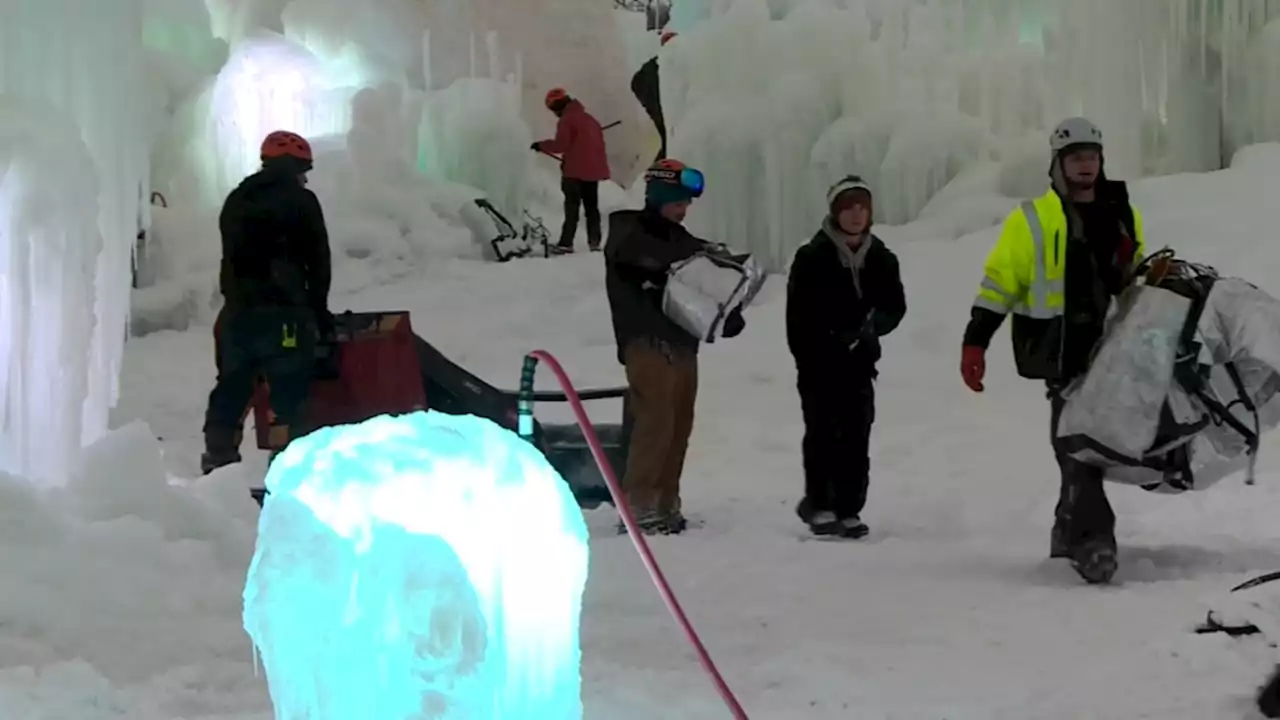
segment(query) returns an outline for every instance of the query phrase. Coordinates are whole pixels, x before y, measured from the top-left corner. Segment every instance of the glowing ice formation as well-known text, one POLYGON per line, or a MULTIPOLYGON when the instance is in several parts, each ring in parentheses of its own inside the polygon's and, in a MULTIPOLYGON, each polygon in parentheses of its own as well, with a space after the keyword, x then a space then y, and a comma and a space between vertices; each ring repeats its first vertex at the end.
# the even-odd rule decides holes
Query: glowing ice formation
POLYGON ((449 718, 517 720, 581 719, 579 621, 588 568, 588 535, 584 520, 565 483, 535 448, 489 420, 431 412, 373 418, 357 425, 326 428, 294 441, 271 465, 256 550, 244 592, 244 625, 262 656, 277 717, 293 720, 395 720, 449 718))
POLYGON ((231 55, 216 77, 206 82, 205 87, 177 109, 168 138, 155 157, 155 185, 166 193, 171 202, 194 204, 209 208, 219 208, 228 192, 259 167, 260 143, 267 133, 285 127, 316 142, 320 137, 345 133, 350 126, 350 100, 362 83, 350 73, 337 73, 304 47, 281 36, 265 35, 245 39, 233 48, 231 55))

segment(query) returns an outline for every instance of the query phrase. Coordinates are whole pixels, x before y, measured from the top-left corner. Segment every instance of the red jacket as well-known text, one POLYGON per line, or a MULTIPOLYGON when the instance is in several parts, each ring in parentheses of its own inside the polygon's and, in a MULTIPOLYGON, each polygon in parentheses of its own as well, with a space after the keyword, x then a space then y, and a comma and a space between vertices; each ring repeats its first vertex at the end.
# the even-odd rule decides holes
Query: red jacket
POLYGON ((565 178, 587 181, 602 181, 610 178, 605 142, 601 125, 577 100, 570 100, 558 120, 555 139, 540 141, 538 147, 544 152, 563 155, 562 173, 565 178))

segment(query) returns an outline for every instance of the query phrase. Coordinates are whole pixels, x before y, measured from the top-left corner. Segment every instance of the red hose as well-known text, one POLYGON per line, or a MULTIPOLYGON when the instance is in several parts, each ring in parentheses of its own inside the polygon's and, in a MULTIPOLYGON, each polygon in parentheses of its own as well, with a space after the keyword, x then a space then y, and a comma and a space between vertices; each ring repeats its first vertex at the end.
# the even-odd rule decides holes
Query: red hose
POLYGON ((546 350, 534 350, 529 355, 547 364, 551 369, 563 391, 588 444, 594 459, 599 467, 628 533, 663 601, 693 647, 704 670, 710 678, 718 693, 736 720, 748 720, 748 716, 716 667, 710 655, 683 610, 661 570, 623 497, 619 482, 577 392, 560 363, 546 350))

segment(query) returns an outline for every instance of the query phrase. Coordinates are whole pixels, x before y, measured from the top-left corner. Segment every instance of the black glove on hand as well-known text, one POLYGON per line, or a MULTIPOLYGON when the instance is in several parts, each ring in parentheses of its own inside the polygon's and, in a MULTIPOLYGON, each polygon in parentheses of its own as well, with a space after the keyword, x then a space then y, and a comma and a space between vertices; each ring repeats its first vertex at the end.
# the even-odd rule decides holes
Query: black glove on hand
POLYGON ((861 345, 866 342, 874 341, 878 336, 875 330, 876 313, 873 309, 869 314, 857 332, 851 334, 843 337, 842 340, 851 353, 861 345))
POLYGON ((745 320, 739 307, 727 315, 724 321, 721 335, 725 338, 732 338, 738 336, 745 328, 745 320))
POLYGON ((536 141, 530 144, 530 150, 537 152, 540 152, 540 141, 536 141))

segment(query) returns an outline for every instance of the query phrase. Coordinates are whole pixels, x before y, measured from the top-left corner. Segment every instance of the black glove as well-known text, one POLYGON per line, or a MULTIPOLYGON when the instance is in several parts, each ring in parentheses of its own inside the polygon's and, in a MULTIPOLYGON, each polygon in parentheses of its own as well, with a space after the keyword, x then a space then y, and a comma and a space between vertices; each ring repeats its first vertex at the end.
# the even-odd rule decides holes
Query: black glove
POLYGON ((530 150, 537 152, 540 152, 540 145, 541 141, 536 141, 530 144, 530 150))
POLYGON ((739 307, 727 315, 724 321, 721 335, 725 338, 732 338, 738 336, 745 328, 745 320, 739 307))
POLYGON ((874 341, 878 336, 875 331, 876 312, 872 310, 857 331, 844 336, 841 339, 848 351, 852 352, 864 343, 874 341))

